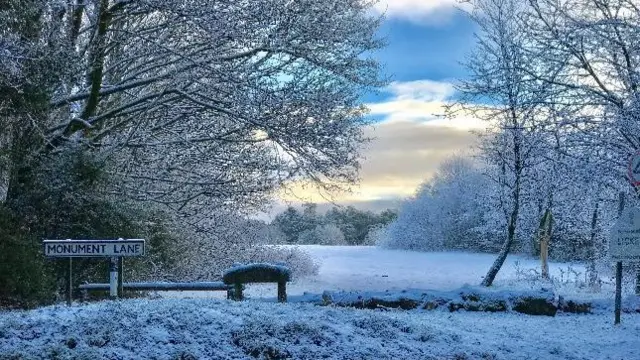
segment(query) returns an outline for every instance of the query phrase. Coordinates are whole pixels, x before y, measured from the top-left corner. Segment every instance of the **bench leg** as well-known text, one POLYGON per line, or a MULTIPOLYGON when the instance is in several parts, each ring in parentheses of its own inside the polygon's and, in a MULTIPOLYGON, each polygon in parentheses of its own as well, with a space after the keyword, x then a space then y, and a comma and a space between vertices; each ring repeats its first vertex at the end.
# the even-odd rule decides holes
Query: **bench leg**
POLYGON ((234 300, 239 301, 243 300, 243 287, 241 283, 237 283, 235 284, 234 285, 234 300))
POLYGON ((286 287, 286 282, 278 282, 278 301, 283 303, 286 302, 287 302, 286 287))

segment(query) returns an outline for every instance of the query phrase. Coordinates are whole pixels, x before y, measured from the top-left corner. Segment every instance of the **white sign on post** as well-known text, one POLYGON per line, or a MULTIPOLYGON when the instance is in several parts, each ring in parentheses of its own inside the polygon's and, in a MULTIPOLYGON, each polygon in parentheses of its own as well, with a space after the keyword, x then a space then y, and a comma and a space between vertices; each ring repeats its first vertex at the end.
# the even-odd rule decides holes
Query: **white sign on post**
POLYGON ((624 210, 616 223, 611 230, 609 249, 609 253, 614 261, 640 261, 640 208, 632 207, 624 210))
POLYGON ((145 239, 120 239, 118 240, 44 240, 43 243, 45 256, 50 257, 118 257, 143 256, 145 251, 145 239))

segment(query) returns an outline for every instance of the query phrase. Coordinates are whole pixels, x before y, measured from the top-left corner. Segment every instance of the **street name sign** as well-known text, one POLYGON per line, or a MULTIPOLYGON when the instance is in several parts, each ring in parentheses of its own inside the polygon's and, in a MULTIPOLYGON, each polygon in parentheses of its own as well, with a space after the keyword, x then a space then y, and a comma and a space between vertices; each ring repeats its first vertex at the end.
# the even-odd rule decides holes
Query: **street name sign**
POLYGON ((143 256, 145 251, 145 239, 119 239, 117 240, 44 240, 43 243, 45 256, 50 257, 124 257, 143 256))
POLYGON ((624 210, 611 230, 609 248, 609 254, 614 261, 640 261, 640 208, 636 207, 631 207, 624 210))

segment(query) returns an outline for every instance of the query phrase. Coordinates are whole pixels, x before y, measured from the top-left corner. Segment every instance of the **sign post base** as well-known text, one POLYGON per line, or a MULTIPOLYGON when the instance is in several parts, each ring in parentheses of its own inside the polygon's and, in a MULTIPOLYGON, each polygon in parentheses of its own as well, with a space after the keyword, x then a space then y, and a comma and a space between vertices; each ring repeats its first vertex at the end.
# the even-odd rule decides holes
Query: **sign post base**
POLYGON ((72 274, 73 266, 72 259, 70 256, 69 261, 68 275, 67 284, 67 306, 72 306, 73 294, 73 278, 72 274))
POLYGON ((616 280, 615 303, 615 317, 614 324, 620 324, 621 320, 621 301, 622 269, 622 262, 618 261, 616 264, 616 280))
POLYGON ((115 300, 118 296, 118 268, 117 264, 118 262, 117 258, 112 257, 110 260, 110 298, 115 300))

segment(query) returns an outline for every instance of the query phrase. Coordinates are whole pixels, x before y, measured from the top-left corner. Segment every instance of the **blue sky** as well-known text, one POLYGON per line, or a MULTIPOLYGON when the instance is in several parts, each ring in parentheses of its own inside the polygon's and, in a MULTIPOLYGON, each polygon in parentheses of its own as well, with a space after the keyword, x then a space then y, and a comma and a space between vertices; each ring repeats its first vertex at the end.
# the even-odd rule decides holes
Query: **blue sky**
POLYGON ((445 81, 465 74, 465 70, 459 63, 465 56, 473 45, 473 24, 465 15, 457 11, 446 20, 437 22, 426 20, 420 22, 390 17, 380 31, 381 35, 387 39, 389 45, 377 54, 378 59, 386 66, 386 71, 390 73, 395 81, 408 81, 420 79, 427 79, 439 81, 445 81))
MULTIPOLYGON (((474 44, 474 24, 461 10, 451 7, 443 11, 428 14, 423 18, 416 19, 399 16, 393 13, 386 15, 387 19, 379 32, 380 37, 386 40, 387 46, 374 55, 384 67, 383 74, 395 82, 409 82, 419 80, 427 80, 450 83, 465 76, 466 72, 462 63, 474 44)), ((365 102, 379 102, 392 97, 389 93, 382 92, 377 94, 368 94, 363 97, 365 102)))
MULTIPOLYGON (((420 184, 432 176, 441 162, 449 156, 468 153, 473 146, 475 137, 469 131, 483 127, 476 119, 462 117, 448 120, 438 116, 455 94, 453 85, 456 80, 465 77, 465 69, 461 63, 473 48, 474 40, 474 24, 458 7, 458 0, 382 0, 376 7, 377 12, 386 14, 386 21, 380 30, 380 35, 387 40, 387 46, 375 54, 384 68, 384 73, 392 82, 377 94, 366 94, 363 99, 376 123, 365 131, 367 135, 375 139, 362 150, 363 159, 360 184, 352 194, 334 196, 336 202, 364 208, 379 209, 396 205, 403 199, 412 195, 420 184)), ((295 196, 288 199, 300 203, 300 198, 321 203, 327 200, 315 194, 303 191, 294 191, 295 196)))

